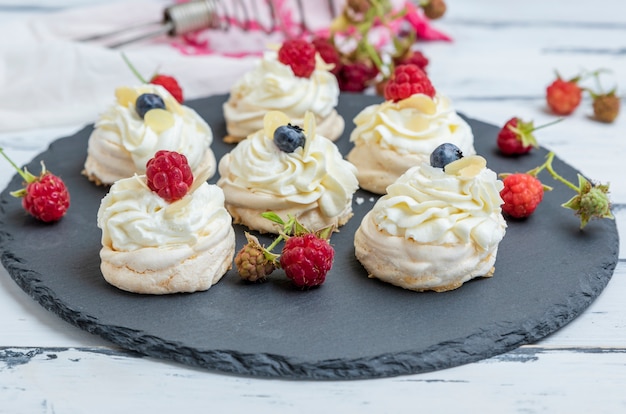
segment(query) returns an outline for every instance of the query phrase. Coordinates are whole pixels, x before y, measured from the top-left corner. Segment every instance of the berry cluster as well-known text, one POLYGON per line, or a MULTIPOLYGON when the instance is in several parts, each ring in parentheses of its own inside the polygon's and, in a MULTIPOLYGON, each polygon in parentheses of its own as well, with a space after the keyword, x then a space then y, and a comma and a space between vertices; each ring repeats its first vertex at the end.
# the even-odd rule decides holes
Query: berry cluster
MULTIPOLYGON (((347 0, 340 15, 331 23, 329 36, 315 37, 311 42, 324 61, 333 65, 332 73, 336 75, 340 89, 349 92, 361 92, 374 85, 382 96, 388 78, 397 66, 409 64, 415 65, 425 71, 429 61, 423 53, 415 49, 417 32, 412 20, 418 9, 414 8, 393 12, 390 0, 347 0), (371 43, 370 31, 396 26, 404 28, 400 31, 392 31, 389 35, 394 51, 388 55, 389 59, 383 58, 383 48, 375 46, 371 43)), ((437 19, 445 15, 446 5, 444 0, 419 1, 419 6, 426 17, 430 19, 437 19)))
POLYGON ((32 175, 26 168, 20 169, 4 152, 0 147, 0 154, 13 166, 23 179, 26 185, 24 188, 10 193, 13 197, 22 198, 22 206, 28 213, 37 219, 46 222, 54 222, 60 220, 66 213, 70 204, 70 197, 68 189, 62 179, 46 170, 44 163, 41 162, 42 170, 39 176, 32 175))
POLYGON ((238 272, 241 278, 249 282, 263 282, 274 270, 281 268, 294 285, 301 289, 306 289, 319 286, 325 282, 326 276, 332 267, 334 256, 334 249, 330 244, 328 240, 333 230, 333 226, 314 232, 308 230, 299 223, 296 218, 290 216, 286 223, 276 213, 268 212, 262 215, 268 219, 281 225, 283 230, 270 246, 264 248, 254 236, 246 233, 247 242, 237 254, 234 260, 238 272), (271 252, 284 239, 284 242, 280 256, 271 252))
POLYGON ((583 92, 587 91, 590 95, 592 99, 592 106, 595 120, 602 122, 609 123, 614 121, 619 114, 620 106, 620 99, 616 93, 616 87, 607 92, 602 90, 600 84, 599 75, 606 70, 597 70, 589 73, 584 73, 568 80, 563 79, 557 72, 557 77, 546 89, 546 101, 549 108, 554 114, 565 116, 572 114, 579 106, 582 100, 583 92), (596 79, 596 90, 581 86, 581 82, 585 79, 591 77, 596 79))

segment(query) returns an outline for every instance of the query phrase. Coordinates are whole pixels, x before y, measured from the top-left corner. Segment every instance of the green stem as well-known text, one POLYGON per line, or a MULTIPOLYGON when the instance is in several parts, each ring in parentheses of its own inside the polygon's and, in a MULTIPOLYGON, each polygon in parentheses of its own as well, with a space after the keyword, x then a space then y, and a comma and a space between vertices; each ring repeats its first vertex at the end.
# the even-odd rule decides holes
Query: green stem
POLYGON ((555 120, 550 122, 533 128, 533 132, 534 131, 550 126, 560 122, 564 120, 564 118, 559 118, 555 120))
POLYGON ((579 188, 561 176, 553 169, 552 164, 555 154, 552 152, 550 152, 547 157, 546 164, 545 162, 544 166, 554 179, 564 184, 576 192, 579 192, 579 188))
POLYGON ((284 240, 284 236, 282 234, 274 240, 266 249, 268 252, 272 252, 270 251, 275 247, 283 240, 284 240))
POLYGON ((126 63, 127 65, 133 73, 142 83, 146 84, 148 83, 141 75, 132 64, 125 54, 123 53, 121 53, 122 57, 126 63))
POLYGON ((30 177, 27 176, 25 172, 16 165, 6 154, 3 149, 3 148, 0 147, 0 153, 15 169, 26 182, 28 182, 30 178, 30 177))

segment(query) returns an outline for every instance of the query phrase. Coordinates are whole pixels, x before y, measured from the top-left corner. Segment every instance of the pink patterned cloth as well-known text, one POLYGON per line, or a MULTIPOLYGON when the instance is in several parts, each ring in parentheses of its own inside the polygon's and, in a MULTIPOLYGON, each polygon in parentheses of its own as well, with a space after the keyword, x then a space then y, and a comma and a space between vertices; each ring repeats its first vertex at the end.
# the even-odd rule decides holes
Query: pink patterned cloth
MULTIPOLYGON (((279 44, 286 38, 328 34, 328 26, 338 10, 331 11, 327 2, 301 2, 304 6, 304 16, 295 0, 240 0, 224 2, 220 14, 222 24, 229 26, 229 30, 209 29, 188 34, 171 44, 184 54, 191 55, 202 55, 215 54, 232 57, 252 56, 261 54, 269 42, 279 44), (272 18, 270 3, 273 7, 276 20, 272 18), (245 4, 248 14, 242 11, 241 3, 245 4)), ((410 25, 416 33, 419 40, 430 41, 451 41, 450 37, 434 28, 419 8, 410 0, 391 0, 395 10, 406 10, 404 17, 393 22, 390 29, 397 33, 406 25, 410 25)), ((382 46, 392 38, 389 30, 378 30, 372 40, 378 46, 382 46)), ((340 8, 343 2, 335 1, 336 7, 340 8)), ((190 0, 176 0, 182 3, 190 0)))

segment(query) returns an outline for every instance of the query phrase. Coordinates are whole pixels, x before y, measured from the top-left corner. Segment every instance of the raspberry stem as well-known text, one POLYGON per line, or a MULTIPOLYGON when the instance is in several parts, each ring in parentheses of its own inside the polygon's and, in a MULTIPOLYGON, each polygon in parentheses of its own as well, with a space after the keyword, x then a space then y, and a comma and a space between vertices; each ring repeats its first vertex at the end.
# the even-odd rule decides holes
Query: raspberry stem
POLYGON ((534 131, 550 126, 560 122, 564 120, 566 118, 559 118, 555 120, 539 126, 533 127, 533 131, 534 131))
POLYGON ((576 192, 579 192, 579 188, 561 176, 553 169, 552 162, 555 156, 554 152, 550 152, 546 158, 546 162, 538 169, 537 173, 545 168, 550 174, 554 179, 564 184, 576 192))
POLYGON ((149 82, 145 80, 133 65, 124 53, 121 53, 122 57, 127 65, 133 73, 141 82, 145 84, 149 83, 149 82))
MULTIPOLYGON (((23 170, 18 167, 6 154, 3 149, 3 148, 0 147, 0 153, 14 168, 27 183, 30 183, 36 180, 36 177, 25 169, 23 170)), ((42 172, 42 176, 45 172, 45 166, 43 166, 43 161, 42 164, 42 168, 44 168, 42 172)))

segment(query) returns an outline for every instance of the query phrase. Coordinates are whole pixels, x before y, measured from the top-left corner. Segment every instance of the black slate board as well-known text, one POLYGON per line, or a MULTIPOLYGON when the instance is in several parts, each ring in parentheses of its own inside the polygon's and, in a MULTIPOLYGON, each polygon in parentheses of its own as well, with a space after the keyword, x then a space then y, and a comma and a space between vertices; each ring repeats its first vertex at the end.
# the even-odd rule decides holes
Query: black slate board
MULTIPOLYGON (((30 171, 39 171, 39 160, 44 159, 49 170, 64 178, 72 197, 70 211, 60 222, 47 226, 27 216, 9 192, 20 187, 21 179, 16 175, 0 196, 0 247, 2 263, 19 286, 43 306, 79 328, 98 335, 122 347, 149 356, 171 360, 216 371, 250 376, 301 379, 362 379, 433 371, 481 360, 533 342, 557 330, 583 312, 610 280, 617 260, 619 242, 614 220, 593 221, 581 232, 578 218, 559 205, 574 194, 558 183, 529 220, 510 223, 497 258, 495 276, 471 281, 455 291, 443 293, 415 293, 369 278, 354 257, 353 235, 363 215, 373 206, 374 195, 360 190, 355 196, 355 217, 331 239, 337 251, 334 266, 321 288, 303 292, 295 289, 279 270, 267 284, 245 285, 233 270, 207 292, 161 296, 144 296, 124 292, 106 284, 99 270, 100 232, 96 225, 96 212, 104 192, 81 176, 90 126, 71 137, 57 140, 28 165, 30 171)), ((497 127, 469 119, 475 135, 477 151, 488 159, 488 166, 497 172, 527 171, 543 162, 546 151, 542 148, 525 157, 503 158, 494 150, 497 127)), ((220 141, 225 132, 221 104, 227 96, 216 96, 187 103, 208 121, 215 133, 213 148, 218 158, 233 147, 220 141)), ((346 118, 346 131, 337 143, 344 154, 352 147, 348 140, 354 115, 366 105, 380 101, 377 97, 347 94, 340 96, 339 111, 346 118)), ((564 176, 576 183, 576 171, 557 159, 554 165, 564 176)), ((236 227, 238 250, 244 243, 242 227, 236 227)))

